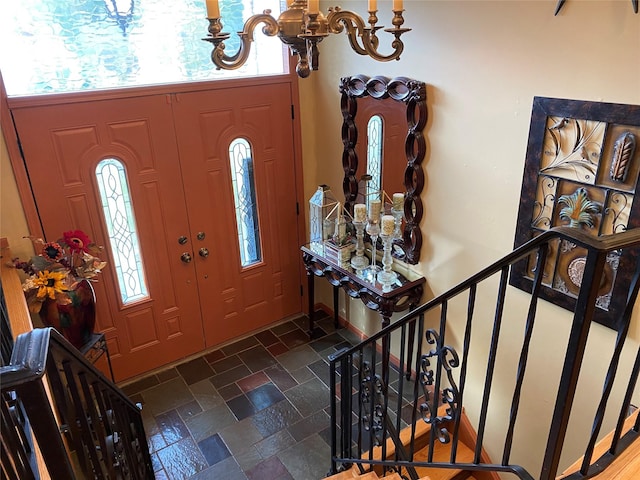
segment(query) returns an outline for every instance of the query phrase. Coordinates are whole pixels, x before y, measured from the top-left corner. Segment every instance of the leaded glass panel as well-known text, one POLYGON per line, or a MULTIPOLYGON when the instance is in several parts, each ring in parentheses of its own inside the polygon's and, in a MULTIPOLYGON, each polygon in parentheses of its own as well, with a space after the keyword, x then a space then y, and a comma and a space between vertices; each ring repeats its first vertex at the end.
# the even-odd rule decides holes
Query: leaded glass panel
POLYGON ((234 196, 237 229, 241 264, 243 268, 262 261, 261 247, 254 175, 253 161, 251 147, 248 141, 243 138, 238 138, 231 142, 229 149, 229 155, 234 196))
POLYGON ((125 305, 148 297, 148 291, 145 281, 135 219, 125 170, 123 164, 115 159, 105 159, 100 162, 96 169, 96 176, 101 198, 104 217, 107 227, 113 259, 118 281, 122 303, 125 305))
MULTIPOLYGON (((282 43, 276 38, 263 35, 260 28, 256 30, 250 58, 241 69, 229 71, 216 70, 210 59, 212 45, 201 40, 207 33, 205 0, 64 0, 8 0, 0 2, 0 64, 8 96, 15 96, 124 87, 283 73, 286 67, 282 43)), ((284 0, 225 0, 220 4, 224 30, 232 33, 225 50, 229 54, 235 53, 239 43, 235 34, 250 15, 270 8, 276 18, 283 7, 284 0)))
POLYGON ((367 127, 367 174, 371 176, 368 186, 370 195, 366 196, 368 200, 377 199, 381 199, 382 179, 382 154, 383 124, 380 115, 375 115, 370 118, 367 127))

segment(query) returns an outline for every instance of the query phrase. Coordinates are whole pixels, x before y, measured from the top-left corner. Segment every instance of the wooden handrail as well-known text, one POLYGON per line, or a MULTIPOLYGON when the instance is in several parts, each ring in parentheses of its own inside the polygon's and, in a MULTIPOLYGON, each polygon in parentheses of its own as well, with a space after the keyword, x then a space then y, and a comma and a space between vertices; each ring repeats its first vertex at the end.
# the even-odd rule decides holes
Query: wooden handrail
MULTIPOLYGON (((33 326, 19 276, 15 268, 8 266, 7 262, 11 261, 11 253, 6 237, 0 238, 0 278, 5 298, 6 306, 13 336, 15 338, 19 335, 33 330, 33 326)), ((41 480, 51 480, 49 473, 43 458, 36 438, 32 434, 32 441, 34 448, 34 453, 41 480)), ((46 384, 45 386, 50 402, 51 400, 51 395, 46 384)))

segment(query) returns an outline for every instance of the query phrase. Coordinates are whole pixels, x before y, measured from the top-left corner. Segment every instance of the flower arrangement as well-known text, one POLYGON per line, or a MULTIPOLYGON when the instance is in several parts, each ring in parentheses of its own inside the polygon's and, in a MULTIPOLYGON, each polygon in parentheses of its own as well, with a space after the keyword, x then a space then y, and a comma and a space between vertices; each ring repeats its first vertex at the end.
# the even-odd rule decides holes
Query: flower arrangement
POLYGON ((68 305, 74 302, 71 293, 82 279, 91 279, 97 276, 107 264, 98 257, 103 248, 94 244, 86 234, 80 230, 64 232, 62 238, 54 242, 45 242, 41 239, 34 239, 34 247, 40 252, 25 263, 18 258, 12 259, 13 266, 22 270, 29 275, 23 283, 23 287, 30 312, 39 313, 46 299, 55 300, 58 305, 68 305))

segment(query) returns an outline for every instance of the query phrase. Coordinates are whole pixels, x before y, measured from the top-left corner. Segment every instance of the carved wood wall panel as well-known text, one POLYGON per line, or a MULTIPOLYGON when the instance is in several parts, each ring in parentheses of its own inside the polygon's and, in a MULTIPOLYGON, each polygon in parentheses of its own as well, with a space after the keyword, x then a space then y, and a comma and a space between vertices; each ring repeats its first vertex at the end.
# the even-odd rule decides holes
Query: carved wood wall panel
MULTIPOLYGON (((516 248, 540 233, 556 226, 568 226, 581 229, 595 236, 608 235, 640 226, 640 211, 638 194, 638 180, 640 172, 640 106, 534 97, 515 241, 516 248)), ((567 241, 553 246, 544 268, 544 287, 542 297, 567 309, 573 309, 582 278, 586 252, 567 241)), ((613 328, 617 326, 626 300, 625 296, 632 273, 632 258, 636 253, 614 253, 608 255, 597 303, 596 321, 613 328)), ((535 266, 535 257, 513 268, 510 284, 530 292, 535 266)))

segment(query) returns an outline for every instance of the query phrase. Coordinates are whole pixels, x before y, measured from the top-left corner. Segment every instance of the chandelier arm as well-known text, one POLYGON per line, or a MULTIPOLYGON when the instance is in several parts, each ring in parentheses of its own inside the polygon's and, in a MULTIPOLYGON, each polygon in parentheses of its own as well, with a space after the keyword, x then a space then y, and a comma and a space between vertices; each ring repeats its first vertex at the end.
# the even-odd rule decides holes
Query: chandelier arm
POLYGON ((352 48, 355 52, 361 55, 368 55, 366 49, 358 44, 358 37, 361 37, 366 28, 364 22, 361 17, 354 13, 349 11, 337 10, 331 10, 327 16, 328 29, 332 33, 340 33, 346 28, 349 41, 352 48))
POLYGON ((395 38, 391 44, 393 51, 390 55, 379 54, 378 50, 379 40, 375 32, 383 27, 370 26, 366 28, 363 19, 353 12, 341 10, 333 10, 327 15, 328 27, 331 33, 340 33, 346 28, 349 41, 353 50, 360 55, 366 55, 378 61, 385 61, 398 60, 404 49, 404 45, 400 38, 402 34, 410 30, 401 28, 402 21, 401 12, 395 12, 395 16, 393 22, 396 28, 386 29, 383 31, 394 34, 395 38), (362 38, 362 46, 358 42, 358 37, 362 38))
MULTIPOLYGON (((270 14, 270 10, 265 10, 264 13, 251 16, 245 23, 242 31, 237 33, 241 42, 237 52, 231 56, 224 53, 225 46, 224 41, 229 38, 229 34, 224 32, 214 33, 204 39, 214 44, 214 48, 211 54, 211 59, 218 69, 231 70, 240 68, 247 61, 251 48, 251 44, 254 40, 254 32, 260 23, 265 24, 261 31, 267 36, 275 36, 278 32, 278 25, 276 20, 270 14)), ((212 19, 217 20, 219 24, 219 19, 212 19)))

